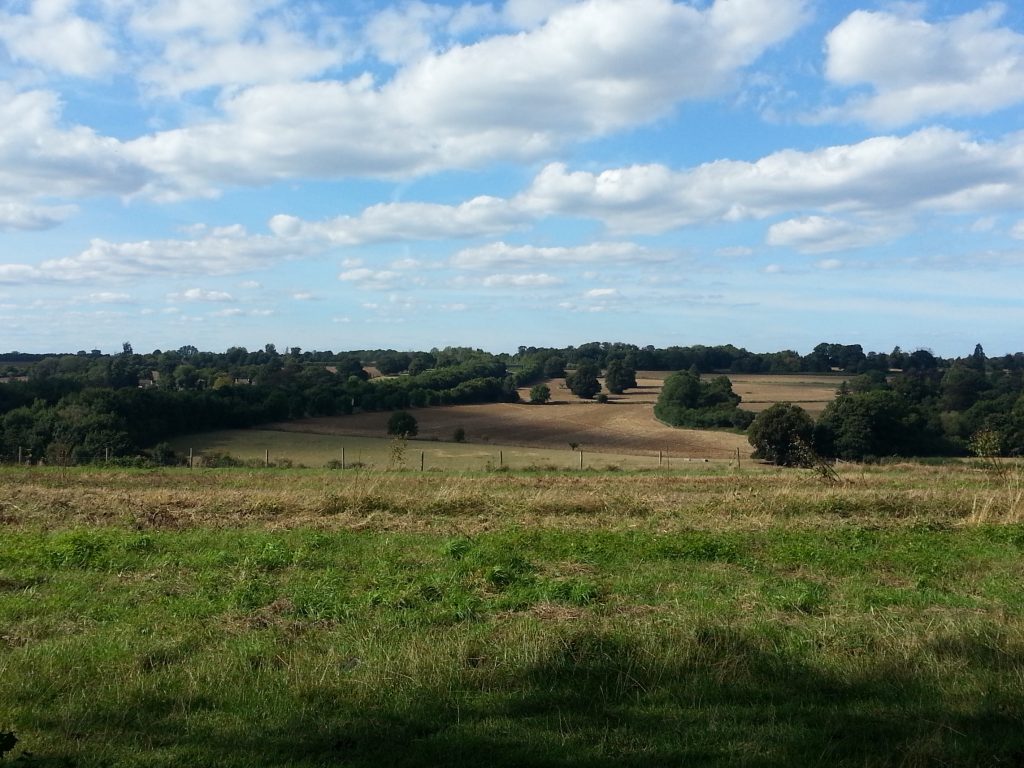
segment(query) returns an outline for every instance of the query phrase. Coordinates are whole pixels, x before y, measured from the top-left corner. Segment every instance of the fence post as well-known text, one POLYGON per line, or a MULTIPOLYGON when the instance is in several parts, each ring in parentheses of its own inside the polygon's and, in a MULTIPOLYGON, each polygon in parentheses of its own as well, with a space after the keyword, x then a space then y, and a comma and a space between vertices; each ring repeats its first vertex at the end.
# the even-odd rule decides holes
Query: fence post
POLYGON ((345 470, 346 466, 345 452, 345 448, 343 444, 342 449, 342 470, 345 470))
POLYGON ((265 465, 268 469, 270 465, 270 453, 269 449, 266 449, 265 456, 265 465))
POLYGON ((425 467, 425 452, 421 451, 421 472, 423 472, 425 467))
POLYGON ((584 468, 584 457, 582 449, 580 451, 580 469, 583 470, 584 468))
POLYGON ((503 467, 503 451, 499 450, 499 467, 503 467))
POLYGON ((19 466, 22 465, 23 461, 22 448, 19 444, 18 451, 18 462, 19 466))
POLYGON ((190 446, 188 453, 188 468, 191 469, 193 468, 193 450, 190 446))

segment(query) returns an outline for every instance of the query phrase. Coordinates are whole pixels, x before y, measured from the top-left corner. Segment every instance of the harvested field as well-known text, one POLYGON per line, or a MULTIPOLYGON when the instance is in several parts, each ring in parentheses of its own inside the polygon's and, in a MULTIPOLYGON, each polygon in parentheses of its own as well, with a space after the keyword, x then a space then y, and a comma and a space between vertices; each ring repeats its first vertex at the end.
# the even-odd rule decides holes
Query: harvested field
MULTIPOLYGON (((638 386, 621 395, 610 395, 608 404, 579 400, 568 391, 563 378, 549 381, 553 401, 544 405, 528 405, 529 387, 519 390, 524 403, 437 407, 415 410, 421 439, 447 441, 458 426, 465 430, 468 443, 495 446, 513 446, 562 451, 572 443, 589 452, 651 456, 661 453, 681 458, 730 459, 738 450, 747 457, 751 448, 743 435, 727 432, 670 428, 653 416, 653 407, 668 372, 640 372, 637 376, 638 386)), ((833 398, 842 378, 824 375, 740 375, 730 377, 746 408, 757 412, 778 401, 793 402, 816 414, 833 398)), ((324 417, 267 425, 269 430, 325 435, 378 438, 385 434, 389 413, 368 413, 339 417, 324 417)))
MULTIPOLYGON (((560 401, 544 405, 506 404, 437 407, 415 410, 420 438, 450 440, 454 429, 461 427, 465 430, 467 442, 473 444, 504 445, 548 449, 567 449, 574 442, 588 452, 655 455, 662 451, 678 457, 726 459, 735 455, 738 448, 745 457, 751 448, 744 435, 727 432, 674 429, 655 420, 650 403, 630 402, 630 395, 606 403, 560 401)), ((327 435, 349 435, 363 437, 379 437, 385 434, 389 413, 366 413, 349 416, 307 419, 270 425, 269 429, 327 435)))
POLYGON ((741 407, 754 412, 759 412, 778 402, 790 402, 798 405, 815 416, 824 410, 827 404, 833 400, 840 385, 849 377, 823 374, 763 375, 729 375, 735 392, 743 398, 741 407))

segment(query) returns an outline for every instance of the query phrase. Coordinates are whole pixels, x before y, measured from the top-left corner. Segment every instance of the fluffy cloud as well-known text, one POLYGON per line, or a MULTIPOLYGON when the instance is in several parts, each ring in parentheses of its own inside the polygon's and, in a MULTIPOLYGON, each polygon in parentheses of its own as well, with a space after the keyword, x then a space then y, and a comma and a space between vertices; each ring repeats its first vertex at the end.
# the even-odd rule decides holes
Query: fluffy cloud
MULTIPOLYGON (((115 139, 101 136, 81 125, 66 129, 59 126, 61 107, 59 96, 51 92, 40 90, 19 92, 0 82, 0 198, 76 197, 97 194, 129 194, 141 188, 149 175, 143 164, 127 157, 122 143, 115 139)), ((56 212, 51 208, 44 218, 53 216, 56 212)))
POLYGON ((0 38, 13 60, 62 74, 83 77, 95 77, 110 72, 117 62, 117 57, 103 28, 95 22, 81 17, 73 12, 74 2, 70 0, 32 0, 27 13, 15 14, 0 12, 0 38))
POLYGON ((885 126, 896 126, 939 115, 981 115, 1024 101, 1024 35, 998 25, 1006 9, 1002 4, 992 4, 946 21, 930 23, 915 15, 857 10, 828 34, 826 74, 832 82, 847 86, 868 86, 872 92, 868 97, 857 97, 828 116, 846 116, 885 126))
POLYGON ((66 258, 46 260, 38 265, 12 264, 0 265, 0 282, 44 282, 119 279, 130 279, 149 276, 161 277, 185 275, 202 275, 219 276, 266 268, 286 259, 318 252, 313 249, 273 237, 248 234, 241 226, 214 230, 205 237, 187 240, 144 241, 117 243, 96 239, 81 253, 66 258))
POLYGON ((149 135, 132 142, 131 152, 165 177, 163 193, 198 194, 224 184, 253 184, 281 178, 368 175, 384 177, 475 166, 491 161, 535 158, 568 141, 604 134, 654 120, 683 100, 705 98, 726 88, 735 74, 796 29, 803 20, 803 0, 779 0, 769 6, 758 0, 720 0, 704 10, 664 0, 588 0, 555 12, 543 26, 515 35, 501 35, 420 57, 380 85, 368 73, 351 80, 259 85, 226 97, 219 104, 223 116, 204 123, 149 135))
POLYGON ((136 33, 157 38, 167 38, 184 33, 192 35, 199 34, 203 39, 216 40, 235 39, 254 23, 260 14, 282 4, 282 0, 219 0, 215 4, 205 0, 145 0, 132 4, 133 9, 130 26, 136 33))
POLYGON ((456 206, 424 203, 390 203, 371 206, 355 217, 343 216, 321 222, 308 222, 293 216, 279 215, 270 220, 270 229, 281 237, 323 239, 339 245, 354 245, 401 240, 417 240, 468 237, 501 233, 528 221, 533 217, 516 210, 510 202, 504 199, 482 196, 456 206))
POLYGON ((791 247, 803 253, 822 253, 863 247, 883 242, 892 238, 896 231, 893 227, 881 226, 866 226, 835 218, 818 216, 808 216, 789 220, 772 225, 767 232, 766 241, 769 245, 791 247))
POLYGON ((9 230, 43 230, 53 228, 77 212, 77 208, 73 206, 44 206, 28 205, 18 202, 8 202, 0 201, 0 231, 9 230))
POLYGON ((517 202, 517 206, 538 215, 567 215, 598 219, 614 232, 662 232, 692 224, 765 218, 809 209, 829 213, 843 212, 871 216, 909 215, 919 210, 978 210, 990 205, 1016 206, 1024 189, 1024 136, 1014 135, 1000 142, 981 143, 960 132, 932 127, 902 137, 888 136, 807 152, 784 150, 752 162, 721 160, 678 172, 661 165, 641 165, 601 172, 571 171, 563 164, 547 165, 517 202))
POLYGON ((211 87, 252 85, 295 81, 314 76, 343 62, 344 54, 336 49, 318 47, 306 37, 276 24, 271 24, 261 31, 260 39, 234 41, 212 44, 189 37, 173 40, 168 43, 160 60, 143 68, 138 75, 140 82, 155 93, 171 96, 211 87))
POLYGON ((403 274, 397 271, 387 270, 374 270, 367 268, 357 268, 342 272, 337 276, 340 281, 354 283, 361 289, 384 291, 394 289, 404 278, 403 274))

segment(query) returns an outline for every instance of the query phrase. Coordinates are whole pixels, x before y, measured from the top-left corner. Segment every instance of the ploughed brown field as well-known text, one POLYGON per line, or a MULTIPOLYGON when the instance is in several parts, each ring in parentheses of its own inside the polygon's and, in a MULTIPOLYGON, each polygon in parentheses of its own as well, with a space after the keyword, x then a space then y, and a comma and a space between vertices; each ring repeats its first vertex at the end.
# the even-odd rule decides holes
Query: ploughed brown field
MULTIPOLYGON (((544 405, 529 405, 529 388, 520 390, 523 403, 434 407, 412 410, 417 420, 420 439, 450 440, 454 429, 462 426, 470 443, 561 449, 574 442, 589 451, 630 454, 657 454, 661 451, 684 457, 720 459, 732 458, 738 449, 745 457, 751 449, 744 435, 723 431, 710 431, 670 428, 654 418, 653 407, 668 372, 638 372, 638 387, 620 395, 610 395, 608 404, 580 400, 569 392, 562 378, 548 382, 553 401, 544 405)), ((759 411, 778 401, 796 402, 813 413, 820 412, 834 395, 842 379, 828 376, 771 376, 742 375, 730 377, 748 409, 759 411)), ((301 433, 378 438, 385 434, 390 413, 380 412, 337 417, 322 417, 270 425, 270 429, 301 433)))

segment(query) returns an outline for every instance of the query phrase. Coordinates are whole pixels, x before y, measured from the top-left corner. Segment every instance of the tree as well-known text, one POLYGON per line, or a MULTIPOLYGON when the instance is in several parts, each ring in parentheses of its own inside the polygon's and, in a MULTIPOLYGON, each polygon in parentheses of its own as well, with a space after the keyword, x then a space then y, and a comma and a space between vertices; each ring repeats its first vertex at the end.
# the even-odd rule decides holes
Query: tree
POLYGON ((583 362, 570 374, 566 378, 566 383, 572 393, 583 399, 592 399, 601 389, 601 385, 598 379, 601 370, 595 364, 588 362, 583 362))
POLYGON ((807 447, 811 444, 814 428, 813 420, 801 407, 787 402, 782 402, 773 405, 756 416, 748 430, 748 440, 755 450, 754 456, 781 466, 792 466, 800 464, 807 458, 807 447))
POLYGON ((560 378, 565 376, 565 359, 559 356, 551 356, 545 362, 543 368, 544 375, 548 378, 560 378))
POLYGON ((393 412, 389 419, 387 429, 387 434, 404 438, 416 436, 418 432, 418 425, 416 419, 406 411, 401 410, 393 412))
POLYGON ((537 384, 530 389, 530 403, 537 404, 541 404, 546 403, 550 400, 551 396, 550 388, 546 385, 542 384, 537 384))
POLYGON ((635 370, 618 360, 613 360, 608 365, 605 375, 605 385, 609 392, 616 394, 622 394, 626 388, 634 388, 637 386, 635 370))

